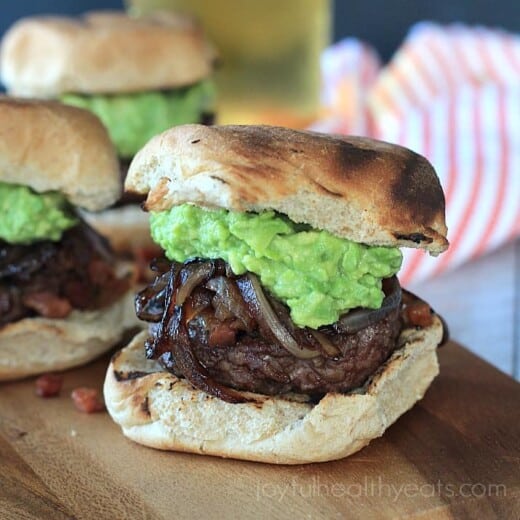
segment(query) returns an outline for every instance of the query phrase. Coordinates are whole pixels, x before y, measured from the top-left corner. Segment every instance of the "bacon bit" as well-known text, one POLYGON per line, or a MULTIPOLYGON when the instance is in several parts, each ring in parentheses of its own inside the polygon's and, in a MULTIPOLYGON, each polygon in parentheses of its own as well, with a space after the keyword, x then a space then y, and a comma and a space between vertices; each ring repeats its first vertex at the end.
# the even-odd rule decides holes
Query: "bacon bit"
POLYGON ((59 374, 44 374, 37 378, 35 382, 36 387, 35 392, 40 397, 47 398, 54 397, 58 396, 61 390, 63 382, 63 376, 59 374))
POLYGON ((411 324, 415 326, 426 327, 432 325, 433 321, 433 318, 430 306, 424 302, 417 301, 412 303, 411 303, 406 306, 406 315, 407 319, 411 324))
POLYGON ((32 309, 42 316, 49 318, 56 318, 60 319, 68 316, 72 309, 70 302, 66 299, 58 296, 50 292, 43 291, 29 294, 24 297, 23 302, 26 306, 32 309))
POLYGON ((211 329, 209 335, 208 340, 208 344, 213 347, 214 346, 233 346, 236 342, 236 336, 237 332, 231 328, 228 324, 223 323, 211 329))
POLYGON ((104 411, 105 407, 99 396, 99 392, 95 389, 87 387, 79 387, 72 391, 71 397, 77 410, 84 413, 94 413, 104 411))

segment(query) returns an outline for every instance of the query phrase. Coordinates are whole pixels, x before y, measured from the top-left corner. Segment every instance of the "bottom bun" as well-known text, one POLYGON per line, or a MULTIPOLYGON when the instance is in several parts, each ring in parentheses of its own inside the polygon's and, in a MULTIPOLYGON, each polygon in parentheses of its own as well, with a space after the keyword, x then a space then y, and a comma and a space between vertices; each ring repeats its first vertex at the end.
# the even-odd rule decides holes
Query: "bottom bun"
POLYGON ((89 362, 118 343, 126 330, 143 325, 135 317, 133 290, 129 290, 124 296, 110 306, 99 310, 91 311, 73 311, 66 319, 26 318, 7 325, 0 329, 0 381, 11 380, 46 372, 62 370, 89 362))
POLYGON ((345 457, 359 450, 378 437, 400 416, 420 400, 438 372, 436 349, 442 338, 443 328, 439 318, 434 316, 433 325, 419 330, 407 329, 401 333, 399 347, 363 387, 346 394, 329 393, 316 404, 305 402, 305 396, 267 396, 243 392, 247 396, 253 396, 256 401, 243 404, 231 404, 193 388, 186 380, 178 378, 163 369, 157 362, 145 359, 144 348, 147 332, 139 333, 127 347, 115 354, 109 366, 104 385, 105 399, 108 411, 127 437, 141 444, 159 449, 182 451, 270 463, 293 464, 328 461, 345 457))
POLYGON ((109 240, 112 248, 118 253, 126 253, 131 252, 136 248, 151 248, 156 249, 159 247, 152 240, 150 233, 149 215, 141 209, 138 204, 130 204, 110 209, 98 213, 82 212, 82 217, 97 231, 109 240))

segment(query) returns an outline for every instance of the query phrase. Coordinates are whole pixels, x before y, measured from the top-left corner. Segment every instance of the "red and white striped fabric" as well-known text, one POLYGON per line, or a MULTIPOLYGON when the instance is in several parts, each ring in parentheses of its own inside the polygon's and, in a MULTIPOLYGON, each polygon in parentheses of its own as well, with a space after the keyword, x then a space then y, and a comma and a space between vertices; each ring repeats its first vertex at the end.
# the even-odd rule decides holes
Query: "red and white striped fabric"
MULTIPOLYGON (((438 173, 446 195, 450 249, 438 258, 432 258, 418 250, 406 250, 400 280, 405 284, 418 281, 446 270, 493 249, 520 234, 520 38, 501 31, 457 25, 446 27, 424 23, 413 28, 405 42, 388 65, 367 88, 362 107, 327 120, 330 122, 355 117, 351 122, 342 121, 341 125, 315 125, 322 130, 346 133, 344 129, 359 128, 359 121, 366 122, 362 134, 406 146, 429 158, 438 173)), ((334 99, 334 84, 330 73, 324 67, 324 79, 329 92, 328 99, 334 99)), ((333 46, 327 53, 342 53, 341 47, 333 46)), ((336 80, 342 91, 349 90, 336 80)), ((336 100, 334 107, 342 107, 336 100)))
POLYGON ((322 119, 314 124, 311 128, 317 131, 327 131, 332 128, 338 133, 360 135, 367 135, 372 132, 369 126, 369 114, 366 109, 367 105, 366 95, 378 77, 381 67, 380 59, 374 49, 354 38, 348 38, 325 50, 322 56, 321 63, 323 81, 322 96, 322 103, 325 113, 322 119))

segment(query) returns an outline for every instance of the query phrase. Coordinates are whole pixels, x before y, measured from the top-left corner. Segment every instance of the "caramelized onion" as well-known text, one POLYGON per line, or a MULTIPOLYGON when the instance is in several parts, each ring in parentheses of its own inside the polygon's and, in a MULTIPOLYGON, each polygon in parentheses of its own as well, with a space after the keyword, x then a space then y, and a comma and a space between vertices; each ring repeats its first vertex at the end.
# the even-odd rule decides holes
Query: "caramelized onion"
POLYGON ((378 322, 387 316, 399 307, 401 300, 401 288, 396 276, 383 280, 384 285, 385 297, 380 308, 376 309, 367 309, 365 308, 353 310, 341 316, 337 324, 338 330, 352 334, 358 332, 363 329, 378 322))
POLYGON ((207 282, 205 286, 216 293, 215 297, 217 305, 215 311, 218 319, 225 318, 225 313, 230 317, 235 317, 241 322, 245 330, 252 330, 254 324, 253 320, 235 283, 231 280, 223 276, 219 276, 211 279, 207 282))
POLYGON ((197 262, 193 262, 184 266, 179 273, 180 281, 175 299, 175 305, 182 306, 193 290, 197 286, 208 279, 214 273, 215 267, 211 262, 205 262, 201 263, 197 262))
POLYGON ((170 276, 170 272, 166 272, 157 277, 152 284, 148 286, 137 294, 135 298, 135 308, 137 317, 142 320, 156 323, 160 321, 163 313, 166 287, 170 276))
POLYGON ((310 329, 309 330, 312 335, 320 344, 324 352, 330 357, 335 357, 340 355, 340 351, 326 336, 326 335, 316 330, 310 329))
POLYGON ((214 381, 208 373, 205 367, 202 366, 193 351, 186 326, 183 307, 177 306, 174 309, 174 314, 171 321, 170 329, 169 342, 171 351, 177 366, 184 376, 192 385, 208 394, 219 398, 231 403, 240 403, 249 401, 238 392, 214 381))
POLYGON ((201 263, 197 262, 192 262, 192 263, 184 265, 179 274, 180 279, 179 284, 175 298, 175 305, 184 305, 184 303, 195 287, 208 279, 212 275, 215 270, 215 266, 210 262, 205 262, 201 263))
POLYGON ((174 359, 176 365, 185 378, 195 387, 211 395, 231 403, 240 403, 249 401, 238 392, 214 381, 199 361, 193 351, 186 324, 184 305, 178 304, 178 296, 183 283, 190 281, 190 286, 194 287, 191 277, 199 279, 203 273, 212 273, 214 268, 210 261, 203 264, 197 263, 195 269, 190 269, 187 274, 183 274, 184 268, 175 273, 173 266, 165 294, 165 309, 160 326, 160 330, 153 345, 146 344, 147 351, 152 352, 157 351, 170 352, 174 359), (209 269, 203 265, 209 265, 209 269))
POLYGON ((258 279, 255 275, 248 273, 236 281, 241 294, 259 323, 263 324, 286 350, 299 359, 310 359, 320 355, 319 351, 301 347, 296 341, 290 333, 283 325, 272 308, 265 295, 258 279))

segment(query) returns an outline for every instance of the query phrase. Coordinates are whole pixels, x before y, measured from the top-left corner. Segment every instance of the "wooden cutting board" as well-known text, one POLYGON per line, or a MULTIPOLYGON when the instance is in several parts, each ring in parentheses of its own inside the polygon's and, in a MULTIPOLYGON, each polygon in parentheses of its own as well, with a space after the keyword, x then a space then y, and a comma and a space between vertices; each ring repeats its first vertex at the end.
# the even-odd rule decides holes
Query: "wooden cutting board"
POLYGON ((45 400, 35 397, 33 380, 0 385, 0 519, 59 519, 66 518, 95 519, 156 518, 161 519, 342 518, 520 518, 520 385, 456 344, 450 343, 440 350, 441 372, 422 402, 404 416, 379 439, 357 454, 341 461, 302 466, 274 466, 186 454, 161 452, 139 446, 125 439, 107 414, 85 415, 75 411, 69 396, 71 390, 80 385, 101 387, 107 358, 80 369, 67 372, 62 397, 45 400))

